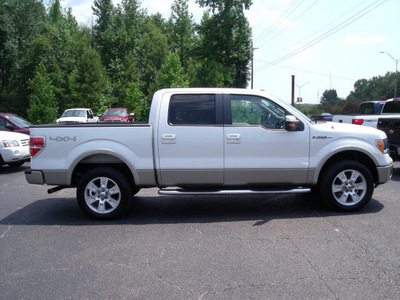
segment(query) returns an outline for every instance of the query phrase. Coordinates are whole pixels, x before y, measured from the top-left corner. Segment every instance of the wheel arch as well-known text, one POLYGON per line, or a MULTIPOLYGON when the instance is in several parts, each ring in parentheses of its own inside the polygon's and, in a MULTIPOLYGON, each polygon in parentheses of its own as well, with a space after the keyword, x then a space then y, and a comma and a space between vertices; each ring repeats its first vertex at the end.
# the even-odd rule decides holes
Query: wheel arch
POLYGON ((315 176, 318 179, 313 181, 319 184, 323 175, 326 171, 331 165, 343 160, 349 160, 356 161, 362 164, 367 167, 373 177, 375 183, 377 183, 379 178, 377 169, 375 161, 368 155, 361 151, 355 150, 345 150, 347 151, 342 151, 334 154, 328 158, 324 162, 315 176))
POLYGON ((114 152, 110 153, 107 151, 95 151, 95 152, 80 158, 75 161, 70 170, 71 170, 69 176, 71 185, 77 186, 79 181, 85 173, 93 169, 100 167, 109 167, 115 169, 119 171, 125 176, 133 187, 137 181, 138 183, 138 176, 136 171, 134 167, 129 165, 124 159, 114 152))

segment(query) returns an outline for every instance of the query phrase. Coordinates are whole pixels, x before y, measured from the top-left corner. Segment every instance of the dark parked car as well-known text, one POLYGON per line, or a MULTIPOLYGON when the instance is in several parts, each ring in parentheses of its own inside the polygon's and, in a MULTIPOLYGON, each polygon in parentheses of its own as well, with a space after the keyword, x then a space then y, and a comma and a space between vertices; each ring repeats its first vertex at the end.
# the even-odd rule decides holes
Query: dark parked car
POLYGON ((332 121, 333 117, 333 115, 329 113, 323 113, 319 115, 312 115, 312 117, 311 118, 316 121, 328 122, 332 121))
POLYGON ((27 134, 29 135, 29 127, 34 124, 32 124, 28 121, 17 115, 10 113, 0 113, 0 130, 12 131, 15 132, 27 134))

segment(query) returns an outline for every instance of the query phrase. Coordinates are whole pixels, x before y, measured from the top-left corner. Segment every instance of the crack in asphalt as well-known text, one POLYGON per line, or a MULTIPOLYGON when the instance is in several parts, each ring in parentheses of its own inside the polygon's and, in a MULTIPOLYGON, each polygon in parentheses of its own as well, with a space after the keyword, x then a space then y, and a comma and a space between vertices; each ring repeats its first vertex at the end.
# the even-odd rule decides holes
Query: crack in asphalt
MULTIPOLYGON (((147 266, 149 271, 151 275, 153 275, 156 279, 164 284, 174 288, 180 291, 186 292, 188 294, 194 295, 195 293, 189 290, 187 290, 183 288, 177 284, 173 283, 171 283, 162 278, 162 276, 157 274, 153 269, 150 262, 150 259, 147 259, 147 266)), ((160 257, 162 257, 163 253, 162 254, 160 257)))
POLYGON ((4 238, 9 231, 11 230, 12 226, 13 225, 8 225, 6 230, 5 231, 0 237, 0 238, 4 238))

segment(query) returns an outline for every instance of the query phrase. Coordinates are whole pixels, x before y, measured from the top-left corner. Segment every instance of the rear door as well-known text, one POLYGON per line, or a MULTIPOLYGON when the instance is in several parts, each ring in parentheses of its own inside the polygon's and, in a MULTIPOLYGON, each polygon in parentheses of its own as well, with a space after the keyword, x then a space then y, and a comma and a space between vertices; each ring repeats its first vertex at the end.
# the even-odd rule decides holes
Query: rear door
POLYGON ((160 117, 157 135, 160 184, 168 186, 207 185, 219 185, 223 184, 223 153, 224 145, 223 130, 222 107, 222 94, 209 93, 211 94, 173 94, 168 101, 162 101, 160 112, 160 117))

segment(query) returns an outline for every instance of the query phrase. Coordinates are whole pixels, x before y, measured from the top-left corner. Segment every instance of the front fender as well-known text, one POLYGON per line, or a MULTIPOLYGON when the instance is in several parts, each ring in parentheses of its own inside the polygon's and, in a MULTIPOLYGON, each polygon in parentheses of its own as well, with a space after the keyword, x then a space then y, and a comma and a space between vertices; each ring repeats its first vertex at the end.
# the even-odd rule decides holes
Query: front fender
POLYGON ((350 152, 357 154, 357 153, 362 154, 369 158, 375 167, 382 166, 386 166, 391 164, 391 157, 387 154, 382 154, 378 148, 374 144, 374 146, 362 139, 344 138, 339 140, 335 140, 319 148, 318 141, 312 141, 310 160, 310 174, 309 181, 312 184, 317 184, 321 171, 329 159, 341 153, 350 152))

